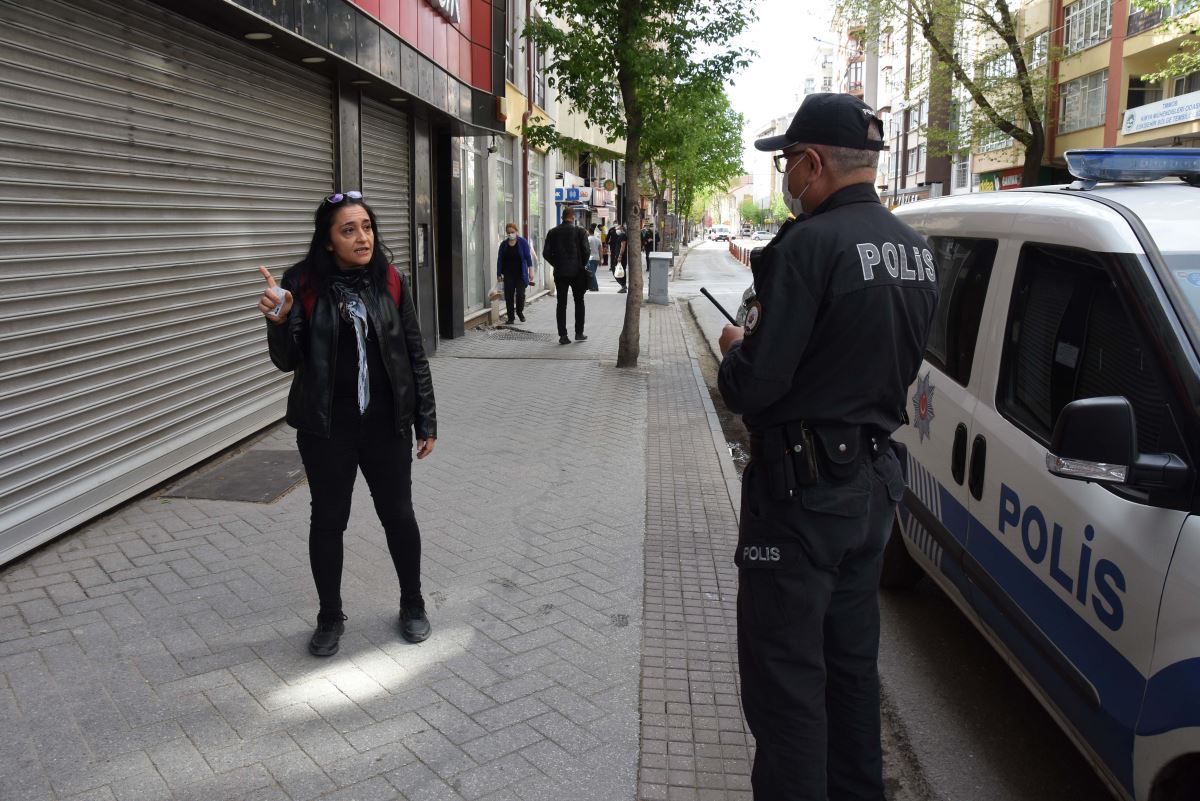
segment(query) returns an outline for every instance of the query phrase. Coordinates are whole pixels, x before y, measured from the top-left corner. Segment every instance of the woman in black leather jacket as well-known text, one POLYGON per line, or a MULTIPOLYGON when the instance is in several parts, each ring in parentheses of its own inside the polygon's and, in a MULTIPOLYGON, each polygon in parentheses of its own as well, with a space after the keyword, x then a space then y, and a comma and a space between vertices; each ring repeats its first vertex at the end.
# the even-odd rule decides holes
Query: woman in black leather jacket
POLYGON ((314 656, 330 656, 337 652, 345 624, 340 591, 343 554, 342 538, 349 519, 352 490, 359 468, 368 483, 400 584, 400 634, 412 643, 426 639, 431 631, 420 589, 420 534, 411 499, 411 468, 414 431, 418 460, 430 455, 436 442, 436 415, 432 382, 408 282, 390 263, 390 254, 378 234, 375 215, 358 192, 337 193, 323 200, 315 215, 314 231, 306 257, 287 271, 278 287, 265 267, 259 268, 268 283, 258 305, 266 320, 270 358, 280 370, 294 373, 287 406, 287 422, 298 430, 297 441, 310 486, 312 505, 309 539, 310 561, 320 603, 316 629, 307 647, 314 656))

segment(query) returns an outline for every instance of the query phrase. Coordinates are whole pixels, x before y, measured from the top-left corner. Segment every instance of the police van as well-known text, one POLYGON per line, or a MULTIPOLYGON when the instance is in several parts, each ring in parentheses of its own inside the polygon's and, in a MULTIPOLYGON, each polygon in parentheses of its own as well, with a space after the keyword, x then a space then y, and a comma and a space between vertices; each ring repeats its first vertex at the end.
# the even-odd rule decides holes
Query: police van
POLYGON ((941 295, 923 365, 906 404, 910 421, 894 435, 908 448, 908 487, 886 552, 881 584, 900 588, 927 574, 937 582, 990 641, 1120 797, 1142 801, 1200 800, 1200 441, 1200 149, 1068 151, 1074 185, 948 197, 904 206, 896 215, 927 237, 936 258, 941 295))

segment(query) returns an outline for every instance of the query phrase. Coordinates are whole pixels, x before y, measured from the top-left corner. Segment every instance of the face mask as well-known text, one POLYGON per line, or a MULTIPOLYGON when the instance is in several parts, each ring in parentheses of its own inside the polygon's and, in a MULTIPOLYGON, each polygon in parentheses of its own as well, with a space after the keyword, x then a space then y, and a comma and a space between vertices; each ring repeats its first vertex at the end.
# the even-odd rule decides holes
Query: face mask
POLYGON ((789 210, 794 216, 799 217, 805 213, 802 204, 802 198, 811 186, 811 182, 803 188, 798 196, 793 197, 790 191, 790 174, 808 155, 807 153, 791 167, 785 175, 783 189, 784 198, 789 210))
POLYGON ((515 232, 511 232, 507 234, 507 239, 511 241, 516 239, 516 235, 517 236, 515 232))

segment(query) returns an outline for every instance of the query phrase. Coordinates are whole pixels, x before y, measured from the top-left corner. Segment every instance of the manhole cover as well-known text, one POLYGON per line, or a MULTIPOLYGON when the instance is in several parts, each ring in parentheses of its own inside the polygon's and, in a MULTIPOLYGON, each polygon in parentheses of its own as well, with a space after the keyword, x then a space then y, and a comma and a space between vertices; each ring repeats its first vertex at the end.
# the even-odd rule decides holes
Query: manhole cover
POLYGON ((271 503, 306 477, 298 451, 250 450, 232 458, 206 468, 199 474, 190 478, 162 493, 163 497, 271 503))
POLYGON ((549 333, 507 329, 498 329, 488 333, 489 339, 505 340, 547 342, 551 342, 556 339, 555 335, 549 333))

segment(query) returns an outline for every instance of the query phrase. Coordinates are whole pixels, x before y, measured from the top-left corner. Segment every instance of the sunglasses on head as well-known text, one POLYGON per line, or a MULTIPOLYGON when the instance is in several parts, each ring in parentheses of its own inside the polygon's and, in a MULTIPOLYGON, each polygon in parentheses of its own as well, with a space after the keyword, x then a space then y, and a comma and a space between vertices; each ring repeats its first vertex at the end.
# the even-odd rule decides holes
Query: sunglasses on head
POLYGON ((362 200, 363 196, 362 191, 352 190, 343 193, 339 192, 328 196, 324 199, 330 204, 337 204, 348 198, 354 200, 362 200))

